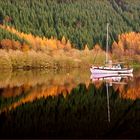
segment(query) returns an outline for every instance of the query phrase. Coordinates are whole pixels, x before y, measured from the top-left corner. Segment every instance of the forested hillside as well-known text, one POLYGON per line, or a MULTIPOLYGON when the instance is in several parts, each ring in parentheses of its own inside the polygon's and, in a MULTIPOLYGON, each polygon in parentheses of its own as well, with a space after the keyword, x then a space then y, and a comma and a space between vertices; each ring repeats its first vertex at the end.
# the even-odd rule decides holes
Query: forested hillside
MULTIPOLYGON (((36 36, 46 37, 51 38, 51 36, 55 37, 61 40, 63 36, 67 39, 69 39, 77 48, 82 49, 87 43, 89 48, 93 48, 93 47, 97 42, 103 47, 105 46, 106 34, 106 23, 109 22, 110 24, 109 32, 110 38, 109 44, 111 45, 114 40, 117 40, 117 36, 122 33, 133 31, 138 33, 140 30, 140 0, 0 0, 0 24, 4 25, 8 25, 13 27, 19 31, 26 33, 30 33, 36 36)), ((4 31, 0 31, 0 39, 5 38, 10 34, 9 32, 5 33, 4 31)), ((11 37, 21 41, 21 39, 19 39, 15 36, 11 37)))

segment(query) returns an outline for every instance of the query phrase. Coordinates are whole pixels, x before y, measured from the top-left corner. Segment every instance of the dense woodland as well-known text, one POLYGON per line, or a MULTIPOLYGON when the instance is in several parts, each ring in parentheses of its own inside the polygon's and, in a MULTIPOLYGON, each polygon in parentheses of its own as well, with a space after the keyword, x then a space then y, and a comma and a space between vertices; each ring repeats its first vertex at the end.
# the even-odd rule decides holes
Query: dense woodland
MULTIPOLYGON (((106 34, 106 23, 109 22, 110 24, 109 34, 110 36, 110 40, 109 44, 111 45, 114 40, 117 40, 117 36, 122 33, 133 31, 138 32, 140 31, 140 1, 138 0, 132 1, 134 0, 73 0, 0 0, 0 25, 8 25, 13 27, 19 31, 26 33, 30 33, 36 36, 45 37, 51 38, 52 36, 56 38, 61 40, 63 36, 68 39, 73 43, 75 47, 82 50, 86 43, 90 49, 98 42, 103 48, 105 46, 106 34)), ((23 39, 19 39, 14 35, 9 35, 10 33, 6 31, 0 31, 0 39, 5 38, 10 38, 21 41, 23 39)))

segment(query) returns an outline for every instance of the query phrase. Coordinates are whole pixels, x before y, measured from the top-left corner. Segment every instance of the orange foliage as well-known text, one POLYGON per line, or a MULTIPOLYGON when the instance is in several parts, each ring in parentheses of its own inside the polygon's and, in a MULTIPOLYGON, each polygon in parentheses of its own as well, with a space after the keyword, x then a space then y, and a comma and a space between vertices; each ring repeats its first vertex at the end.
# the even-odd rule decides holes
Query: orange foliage
POLYGON ((92 49, 95 51, 101 51, 102 50, 99 44, 96 44, 94 48, 92 49))
POLYGON ((118 43, 114 42, 112 46, 112 52, 117 55, 120 56, 120 54, 127 55, 125 56, 129 55, 133 56, 132 55, 140 54, 140 33, 131 32, 129 33, 125 33, 118 36, 118 43))
POLYGON ((29 46, 28 45, 24 43, 22 46, 22 51, 25 52, 29 51, 29 46))
POLYGON ((116 54, 114 55, 119 56, 123 54, 124 50, 122 46, 122 44, 118 43, 118 44, 115 42, 113 42, 112 49, 113 54, 116 54))
POLYGON ((13 39, 12 43, 13 47, 14 50, 19 49, 23 48, 22 47, 21 43, 18 41, 14 41, 13 39))
POLYGON ((0 43, 2 48, 4 49, 8 49, 6 50, 11 49, 12 49, 12 41, 8 39, 3 39, 0 43))
POLYGON ((28 45, 24 43, 25 44, 22 44, 18 41, 16 41, 8 39, 4 39, 0 41, 0 45, 2 49, 10 50, 9 49, 15 50, 19 49, 17 50, 28 51, 29 50, 29 46, 28 45))
POLYGON ((120 86, 118 87, 120 92, 120 97, 125 99, 129 99, 133 100, 140 99, 140 78, 138 77, 136 78, 135 79, 132 83, 128 85, 128 88, 126 92, 125 87, 125 85, 122 85, 122 87, 120 86))
POLYGON ((128 99, 135 100, 140 98, 140 88, 136 89, 137 88, 132 88, 130 89, 126 92, 127 93, 123 92, 121 93, 121 97, 125 99, 128 99))
MULTIPOLYGON (((56 49, 60 48, 64 48, 71 49, 72 46, 69 40, 67 41, 64 36, 63 36, 61 41, 58 40, 52 37, 49 39, 45 37, 41 38, 42 37, 35 36, 31 34, 28 34, 20 32, 13 28, 8 26, 2 25, 0 25, 0 28, 2 28, 9 31, 10 32, 15 34, 21 38, 23 38, 29 42, 34 50, 41 50, 43 47, 43 49, 46 48, 56 49)), ((23 50, 25 50, 24 48, 23 50)))
POLYGON ((68 40, 66 44, 66 47, 70 49, 72 48, 72 46, 70 42, 70 40, 68 40))
MULTIPOLYGON (((62 93, 63 93, 63 95, 65 98, 67 94, 69 94, 72 89, 73 87, 74 89, 74 87, 70 85, 68 88, 68 91, 66 87, 62 85, 61 87, 61 85, 57 86, 53 85, 51 86, 50 86, 44 89, 42 86, 42 88, 32 89, 30 94, 27 95, 16 102, 12 104, 8 107, 9 110, 13 108, 15 108, 20 105, 25 103, 35 101, 33 100, 39 99, 43 97, 46 98, 50 96, 57 96, 62 93), (70 87, 70 91, 69 89, 70 87)), ((23 92, 26 90, 27 91, 26 87, 25 90, 24 88, 20 88, 21 90, 20 90, 17 90, 17 94, 15 95, 14 94, 15 92, 16 91, 9 88, 3 96, 3 97, 7 97, 7 98, 12 96, 14 95, 14 96, 18 95, 20 93, 18 92, 23 93, 20 91, 22 90, 23 90, 23 92)), ((4 108, 3 111, 4 111, 8 108, 4 108)))

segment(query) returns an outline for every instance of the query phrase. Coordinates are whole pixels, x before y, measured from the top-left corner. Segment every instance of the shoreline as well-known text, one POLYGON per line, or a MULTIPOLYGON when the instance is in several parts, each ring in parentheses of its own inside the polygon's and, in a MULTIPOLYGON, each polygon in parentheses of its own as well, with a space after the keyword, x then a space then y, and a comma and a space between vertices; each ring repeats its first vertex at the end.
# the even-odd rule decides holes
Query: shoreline
MULTIPOLYGON (((36 51, 32 50, 27 52, 23 52, 18 50, 8 50, 10 51, 0 49, 0 70, 9 69, 16 70, 20 69, 24 70, 45 69, 52 69, 56 70, 67 69, 76 69, 74 68, 86 69, 90 68, 91 65, 95 65, 97 66, 104 65, 105 57, 105 51, 99 51, 98 55, 95 54, 97 54, 97 50, 96 49, 90 50, 81 50, 71 49, 67 51, 61 49, 50 51, 36 51)), ((139 62, 134 59, 133 58, 133 62, 128 60, 125 61, 125 59, 123 60, 129 65, 135 68, 140 67, 140 66, 139 62)), ((114 58, 112 58, 113 54, 110 54, 109 56, 112 61, 116 60, 117 63, 117 59, 118 60, 120 59, 114 58)), ((122 59, 126 57, 124 55, 124 57, 122 59)))
POLYGON ((82 68, 86 68, 90 67, 93 63, 102 63, 104 59, 105 53, 103 52, 101 52, 95 61, 94 50, 88 51, 82 51, 74 49, 68 50, 70 51, 65 51, 61 49, 60 50, 56 50, 51 52, 47 51, 43 52, 39 51, 33 51, 24 52, 17 50, 10 50, 8 51, 4 50, 0 50, 0 69, 21 69, 25 70, 32 69, 65 69, 82 68))

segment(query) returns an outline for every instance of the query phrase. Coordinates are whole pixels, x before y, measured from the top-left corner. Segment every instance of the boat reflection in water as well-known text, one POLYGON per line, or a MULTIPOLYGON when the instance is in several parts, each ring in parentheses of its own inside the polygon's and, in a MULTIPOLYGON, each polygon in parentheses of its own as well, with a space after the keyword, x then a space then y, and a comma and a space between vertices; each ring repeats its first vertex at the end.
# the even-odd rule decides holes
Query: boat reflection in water
POLYGON ((101 74, 92 74, 90 77, 90 78, 92 82, 101 81, 106 83, 106 87, 107 101, 107 110, 108 120, 109 124, 111 120, 110 112, 109 93, 109 87, 113 85, 114 84, 119 84, 124 85, 122 84, 127 84, 127 81, 131 80, 133 78, 133 74, 132 73, 124 74, 116 74, 118 73, 111 74, 105 73, 107 74, 103 73, 99 73, 101 74))
POLYGON ((127 74, 92 74, 90 77, 90 78, 92 82, 99 81, 104 81, 110 84, 127 84, 126 80, 127 81, 133 78, 133 74, 131 73, 127 74), (125 78, 125 83, 124 81, 123 83, 124 80, 125 78))

